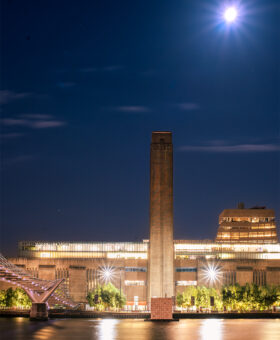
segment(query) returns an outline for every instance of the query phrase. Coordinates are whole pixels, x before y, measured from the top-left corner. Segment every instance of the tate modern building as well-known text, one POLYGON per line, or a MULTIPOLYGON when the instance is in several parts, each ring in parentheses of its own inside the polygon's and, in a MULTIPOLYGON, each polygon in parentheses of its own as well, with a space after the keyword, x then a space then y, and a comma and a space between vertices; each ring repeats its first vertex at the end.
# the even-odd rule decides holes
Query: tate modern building
POLYGON ((49 242, 21 241, 18 245, 18 257, 8 259, 12 263, 27 270, 35 277, 51 280, 65 277, 72 299, 77 302, 86 302, 87 293, 99 284, 109 280, 126 295, 127 303, 126 309, 147 309, 152 297, 172 297, 184 290, 186 286, 195 285, 203 285, 208 286, 213 284, 213 277, 209 276, 209 272, 215 272, 215 286, 238 283, 242 285, 248 283, 276 285, 280 285, 280 245, 278 241, 274 210, 261 207, 244 208, 244 204, 239 204, 236 209, 224 209, 217 218, 217 235, 214 241, 188 240, 173 240, 173 155, 172 132, 157 131, 152 133, 150 156, 150 237, 140 242, 49 242), (110 274, 104 278, 104 272, 110 274))

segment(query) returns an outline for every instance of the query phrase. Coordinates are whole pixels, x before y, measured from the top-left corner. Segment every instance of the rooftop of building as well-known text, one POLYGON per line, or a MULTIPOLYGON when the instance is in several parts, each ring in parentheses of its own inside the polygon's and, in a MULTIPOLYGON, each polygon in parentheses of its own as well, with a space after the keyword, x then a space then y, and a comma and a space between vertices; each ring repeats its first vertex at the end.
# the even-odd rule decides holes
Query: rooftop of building
POLYGON ((253 217, 269 217, 273 218, 275 217, 275 213, 273 209, 271 209, 252 207, 254 208, 244 209, 246 208, 238 209, 227 209, 223 210, 219 217, 253 217))

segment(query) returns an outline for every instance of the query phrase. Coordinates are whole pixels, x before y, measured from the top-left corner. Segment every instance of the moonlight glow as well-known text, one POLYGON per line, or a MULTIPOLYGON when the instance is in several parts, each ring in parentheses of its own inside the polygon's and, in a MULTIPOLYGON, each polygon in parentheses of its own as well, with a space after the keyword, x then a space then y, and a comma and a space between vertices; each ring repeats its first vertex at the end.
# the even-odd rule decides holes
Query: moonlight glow
POLYGON ((234 7, 230 7, 226 9, 224 13, 224 19, 228 22, 230 23, 235 21, 238 15, 237 9, 234 7))

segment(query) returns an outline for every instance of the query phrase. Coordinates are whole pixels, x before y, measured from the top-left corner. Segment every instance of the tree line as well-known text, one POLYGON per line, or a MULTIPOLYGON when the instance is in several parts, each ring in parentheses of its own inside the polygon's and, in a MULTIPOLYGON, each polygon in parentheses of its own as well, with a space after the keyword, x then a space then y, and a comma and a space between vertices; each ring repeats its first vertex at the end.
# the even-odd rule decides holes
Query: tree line
POLYGON ((261 311, 271 309, 273 306, 280 305, 280 286, 258 286, 254 284, 247 284, 243 287, 238 284, 235 285, 225 286, 221 289, 213 288, 207 288, 203 286, 189 286, 181 293, 177 293, 176 300, 177 306, 188 309, 195 307, 198 308, 209 308, 211 307, 216 310, 243 311, 261 311))
POLYGON ((12 289, 14 288, 9 288, 5 290, 0 290, 0 307, 13 307, 26 308, 30 308, 32 304, 32 303, 28 296, 24 290, 20 288, 12 289))
MULTIPOLYGON (((261 311, 270 309, 274 306, 280 306, 280 286, 258 286, 254 284, 247 284, 244 286, 236 285, 225 286, 221 289, 213 288, 208 288, 204 286, 188 286, 182 293, 178 293, 176 297, 176 305, 185 309, 202 308, 211 308, 221 311, 225 309, 229 311, 261 311)), ((100 285, 87 294, 87 300, 89 305, 99 311, 111 309, 116 310, 123 308, 126 303, 126 297, 111 283, 100 285)), ((5 290, 0 290, 0 307, 9 307, 30 308, 32 303, 24 290, 20 288, 9 288, 5 290)))
POLYGON ((111 283, 107 283, 109 284, 102 285, 98 285, 95 289, 88 293, 87 298, 89 305, 99 311, 103 311, 109 309, 118 310, 116 309, 121 309, 126 303, 126 299, 124 295, 111 283))

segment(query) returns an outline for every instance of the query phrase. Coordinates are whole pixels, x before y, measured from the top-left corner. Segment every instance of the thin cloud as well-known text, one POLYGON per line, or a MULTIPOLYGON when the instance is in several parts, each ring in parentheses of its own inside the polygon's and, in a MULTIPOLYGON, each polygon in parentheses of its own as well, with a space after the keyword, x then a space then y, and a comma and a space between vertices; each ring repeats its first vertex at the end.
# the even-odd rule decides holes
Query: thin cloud
POLYGON ((26 114, 22 115, 18 118, 4 118, 0 121, 3 126, 12 127, 26 127, 36 129, 53 128, 62 126, 66 124, 66 123, 67 122, 54 119, 51 115, 37 114, 26 114))
POLYGON ((151 109, 149 107, 143 106, 119 106, 114 108, 115 111, 126 113, 144 113, 151 112, 151 109))
POLYGON ((26 97, 30 97, 32 94, 33 93, 23 92, 17 92, 6 90, 0 90, 0 104, 6 104, 13 101, 26 98, 26 97))
POLYGON ((191 102, 184 102, 186 103, 181 103, 177 104, 177 106, 180 110, 185 111, 191 111, 198 110, 200 108, 199 104, 191 102))
POLYGON ((6 118, 3 118, 1 121, 2 124, 6 126, 27 126, 29 123, 29 121, 25 119, 6 118))
POLYGON ((49 128, 62 126, 66 124, 64 121, 58 121, 52 120, 46 121, 40 120, 42 121, 37 121, 33 123, 32 123, 31 127, 37 129, 49 128))
POLYGON ((195 146, 189 145, 180 147, 179 149, 180 151, 193 152, 200 152, 221 153, 238 153, 259 152, 276 152, 280 151, 280 145, 278 144, 240 144, 236 145, 213 145, 195 146))

